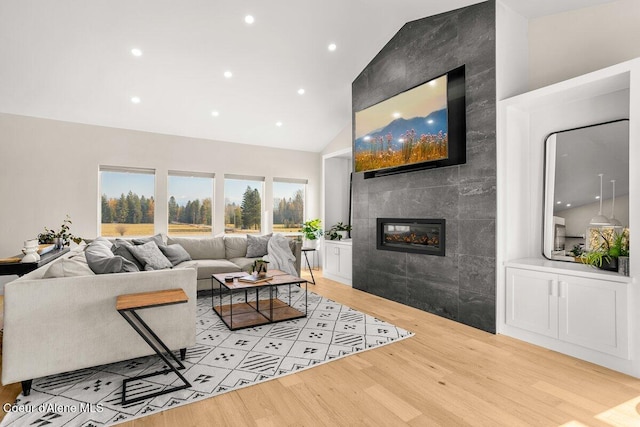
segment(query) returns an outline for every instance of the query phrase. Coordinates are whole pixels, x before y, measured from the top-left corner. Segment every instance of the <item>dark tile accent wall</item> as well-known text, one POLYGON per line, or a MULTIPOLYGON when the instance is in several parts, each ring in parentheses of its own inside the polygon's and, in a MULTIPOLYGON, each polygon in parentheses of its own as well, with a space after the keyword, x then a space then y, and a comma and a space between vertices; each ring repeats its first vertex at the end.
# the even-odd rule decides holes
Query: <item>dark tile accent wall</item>
POLYGON ((407 23, 389 42, 362 72, 352 84, 353 111, 358 111, 464 64, 466 68, 467 160, 465 165, 393 175, 364 180, 362 173, 354 174, 353 191, 353 287, 491 332, 495 332, 495 275, 496 153, 495 4, 493 0, 465 8, 407 23), (445 218, 447 222, 446 257, 383 251, 376 250, 376 221, 377 217, 420 218, 445 218))

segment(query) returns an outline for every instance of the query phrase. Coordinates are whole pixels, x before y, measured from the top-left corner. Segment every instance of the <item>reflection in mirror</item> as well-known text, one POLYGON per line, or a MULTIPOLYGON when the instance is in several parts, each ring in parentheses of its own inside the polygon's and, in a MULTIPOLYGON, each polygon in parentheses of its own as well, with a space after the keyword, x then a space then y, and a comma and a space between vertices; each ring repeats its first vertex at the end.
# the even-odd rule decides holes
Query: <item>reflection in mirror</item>
POLYGON ((628 119, 559 132, 550 135, 545 142, 545 183, 543 249, 544 256, 550 259, 575 262, 582 251, 588 250, 598 244, 598 236, 620 232, 629 225, 629 130, 628 119))

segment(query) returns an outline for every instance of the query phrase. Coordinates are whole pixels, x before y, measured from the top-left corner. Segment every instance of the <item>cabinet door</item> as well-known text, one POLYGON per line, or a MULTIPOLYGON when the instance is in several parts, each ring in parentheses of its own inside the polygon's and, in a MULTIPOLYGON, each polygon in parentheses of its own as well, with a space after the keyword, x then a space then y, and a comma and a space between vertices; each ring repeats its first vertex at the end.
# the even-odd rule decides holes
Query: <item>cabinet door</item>
POLYGON ((559 336, 562 340, 620 357, 628 358, 627 313, 627 284, 607 281, 560 275, 559 280, 559 336))
POLYGON ((352 248, 349 246, 339 246, 339 275, 347 279, 352 279, 352 248))
POLYGON ((338 246, 327 242, 325 242, 325 251, 324 268, 328 273, 336 275, 339 273, 340 264, 339 255, 339 250, 338 246))
POLYGON ((549 273, 512 268, 507 268, 506 299, 506 324, 553 338, 558 338, 558 310, 557 287, 557 275, 549 273))

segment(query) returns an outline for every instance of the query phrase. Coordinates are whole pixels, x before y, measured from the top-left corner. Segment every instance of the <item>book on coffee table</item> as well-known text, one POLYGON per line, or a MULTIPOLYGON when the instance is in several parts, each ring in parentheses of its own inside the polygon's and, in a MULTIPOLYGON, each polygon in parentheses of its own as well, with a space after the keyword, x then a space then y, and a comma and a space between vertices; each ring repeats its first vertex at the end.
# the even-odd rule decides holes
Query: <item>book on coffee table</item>
POLYGON ((271 277, 261 277, 250 275, 246 275, 248 276, 243 276, 238 278, 239 281, 249 283, 259 283, 267 281, 271 279, 271 277))

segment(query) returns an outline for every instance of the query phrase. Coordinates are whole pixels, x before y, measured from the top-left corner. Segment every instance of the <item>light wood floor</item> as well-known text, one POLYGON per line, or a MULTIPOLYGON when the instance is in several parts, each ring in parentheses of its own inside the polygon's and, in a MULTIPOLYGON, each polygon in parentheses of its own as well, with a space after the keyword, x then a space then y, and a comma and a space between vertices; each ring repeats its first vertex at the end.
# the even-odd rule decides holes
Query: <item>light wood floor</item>
MULTIPOLYGON (((503 336, 490 334, 362 292, 320 277, 316 286, 310 285, 310 290, 414 332, 414 337, 332 362, 295 374, 160 413, 121 425, 130 427, 151 426, 337 426, 373 425, 378 426, 521 426, 640 426, 640 380, 585 362, 503 336)), ((0 401, 11 403, 20 390, 16 384, 0 388, 0 401)))

